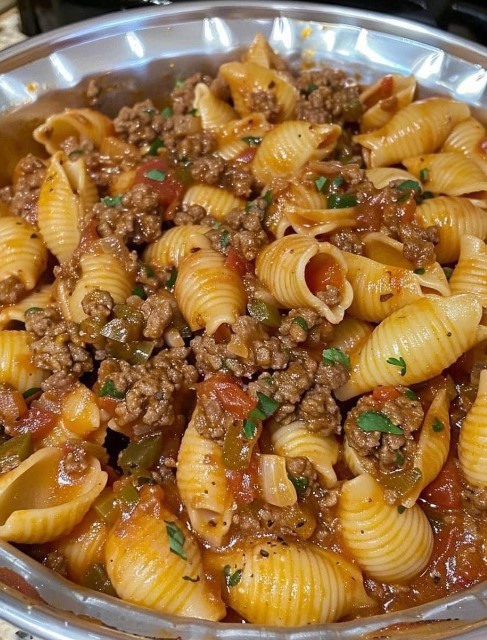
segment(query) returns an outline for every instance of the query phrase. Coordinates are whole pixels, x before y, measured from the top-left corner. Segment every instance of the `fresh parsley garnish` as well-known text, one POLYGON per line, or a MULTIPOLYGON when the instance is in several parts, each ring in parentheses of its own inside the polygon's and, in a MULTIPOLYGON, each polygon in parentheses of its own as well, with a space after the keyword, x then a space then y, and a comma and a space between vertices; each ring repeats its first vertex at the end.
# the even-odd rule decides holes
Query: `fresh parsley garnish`
POLYGON ((175 285, 178 273, 177 269, 174 266, 171 271, 170 276, 169 278, 165 284, 165 288, 168 289, 173 289, 175 285))
POLYGON ((267 190, 263 196, 264 200, 266 201, 268 206, 269 206, 272 204, 273 200, 273 194, 272 190, 267 190))
POLYGON ((175 83, 175 88, 182 88, 184 85, 184 81, 180 79, 177 79, 175 83))
POLYGON ((381 412, 371 411, 365 411, 358 416, 357 423, 360 429, 365 432, 369 432, 378 431, 378 432, 396 435, 403 435, 403 429, 391 422, 391 421, 386 415, 381 412))
POLYGON ((403 466, 403 465, 405 461, 405 457, 403 453, 399 450, 397 450, 395 459, 397 466, 403 466))
POLYGON ((148 299, 147 298, 147 295, 144 288, 141 284, 137 284, 132 291, 132 295, 134 295, 139 297, 144 300, 148 299))
POLYGON ((166 173, 158 169, 151 169, 144 174, 144 177, 148 178, 155 181, 163 181, 166 177, 166 173))
POLYGON ((419 275, 423 275, 425 273, 425 269, 423 267, 419 267, 414 270, 414 274, 419 275))
POLYGON ((38 387, 34 387, 27 390, 22 393, 24 399, 27 399, 33 395, 34 395, 42 391, 42 389, 38 387))
POLYGON ((304 318, 300 316, 298 316, 293 319, 293 322, 299 326, 300 328, 306 332, 310 329, 309 328, 308 324, 304 318))
POLYGON ((442 267, 443 271, 448 282, 449 281, 451 277, 453 272, 453 268, 444 266, 446 267, 442 267))
POLYGON ((257 392, 258 401, 257 405, 254 409, 250 411, 248 417, 252 420, 264 420, 271 416, 276 412, 279 407, 279 403, 272 398, 260 392, 257 392))
POLYGON ((307 88, 306 91, 306 92, 308 95, 318 89, 318 85, 317 85, 314 83, 310 83, 307 88))
POLYGON ((296 476, 288 475, 289 479, 294 486, 298 494, 303 494, 306 490, 308 488, 309 482, 308 478, 304 476, 296 476))
POLYGON ((189 111, 189 115, 194 116, 192 117, 196 117, 198 114, 198 110, 195 108, 194 108, 189 111))
POLYGON ((187 556, 183 548, 185 540, 185 536, 179 526, 175 522, 169 521, 165 521, 166 527, 166 531, 169 539, 170 551, 174 553, 180 557, 184 560, 187 560, 187 556))
POLYGON ((406 374, 407 370, 407 366, 405 360, 401 357, 397 358, 393 357, 391 357, 387 359, 387 363, 395 366, 400 367, 400 375, 403 376, 406 374))
POLYGON ((419 400, 418 399, 418 395, 415 392, 410 389, 406 389, 404 392, 404 396, 409 399, 415 401, 419 400))
POLYGON ((244 420, 243 425, 243 433, 246 439, 250 440, 254 437, 257 430, 257 425, 255 421, 248 418, 244 420))
POLYGON ((357 204, 357 198, 355 194, 331 194, 328 198, 328 208, 334 209, 338 209, 351 207, 355 207, 357 204))
POLYGON ((401 514, 405 512, 406 508, 404 505, 398 505, 397 510, 399 514, 401 514))
POLYGON ((148 151, 148 155, 155 156, 159 155, 158 154, 158 150, 162 147, 164 147, 164 143, 160 138, 156 138, 151 144, 148 151))
POLYGON ((226 583, 228 587, 233 587, 237 585, 240 581, 243 573, 243 569, 238 569, 232 573, 230 565, 225 565, 223 571, 226 583))
POLYGON ((241 140, 247 144, 249 146, 257 146, 261 143, 262 139, 261 137, 251 136, 246 136, 241 138, 241 140))
POLYGON ((321 176, 314 181, 316 188, 318 192, 322 192, 329 182, 327 178, 323 176, 321 176))
POLYGON ((111 207, 115 207, 119 205, 121 203, 122 199, 122 194, 119 194, 115 196, 107 196, 103 198, 102 197, 102 202, 107 206, 111 207))
POLYGON ((161 112, 161 116, 166 119, 170 118, 173 114, 173 110, 170 106, 166 106, 161 112))
POLYGON ((227 229, 223 230, 220 236, 219 241, 221 247, 224 248, 228 247, 230 243, 230 235, 229 231, 227 229))
POLYGON ((422 168, 419 173, 419 175, 420 181, 424 183, 425 182, 429 179, 429 169, 427 168, 422 168))
POLYGON ((340 364, 350 371, 351 367, 350 358, 346 353, 341 350, 337 348, 332 347, 323 350, 322 354, 322 358, 323 364, 327 365, 336 363, 340 364))
POLYGON ((412 180, 406 180, 397 186, 397 188, 401 191, 411 191, 411 190, 417 193, 421 193, 421 187, 419 183, 419 182, 412 180))
POLYGON ((435 418, 434 422, 433 420, 432 428, 434 432, 440 432, 444 430, 444 424, 437 418, 435 418))
POLYGON ((117 399, 122 399, 125 397, 125 393, 118 390, 115 386, 114 382, 110 379, 106 379, 99 391, 98 395, 101 397, 105 397, 106 396, 117 399))
POLYGON ((25 315, 29 315, 33 313, 37 313, 38 312, 43 311, 43 308, 34 306, 29 308, 25 311, 25 315))
POLYGON ((331 188, 335 188, 335 189, 341 186, 344 182, 344 178, 342 176, 338 176, 332 180, 330 186, 331 188))

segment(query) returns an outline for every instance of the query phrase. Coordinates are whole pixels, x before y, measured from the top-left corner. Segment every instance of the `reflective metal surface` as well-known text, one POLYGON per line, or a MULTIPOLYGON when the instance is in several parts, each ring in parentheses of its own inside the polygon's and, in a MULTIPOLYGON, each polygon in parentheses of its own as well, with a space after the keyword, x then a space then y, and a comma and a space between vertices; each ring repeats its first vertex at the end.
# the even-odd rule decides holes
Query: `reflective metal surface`
MULTIPOLYGON (((0 169, 0 182, 6 180, 18 157, 35 148, 29 133, 47 115, 66 106, 85 105, 84 92, 88 79, 97 76, 103 89, 103 108, 112 116, 120 106, 146 95, 161 95, 173 86, 175 80, 199 69, 214 71, 223 60, 228 60, 251 41, 257 30, 265 34, 273 47, 297 65, 303 59, 310 64, 325 62, 360 72, 365 82, 387 72, 414 73, 420 84, 420 94, 445 93, 470 104, 478 116, 487 122, 487 49, 425 26, 369 12, 304 3, 274 2, 264 6, 259 2, 196 2, 117 13, 38 36, 0 54, 0 147, 3 151, 0 169)), ((0 570, 7 567, 35 587, 41 599, 28 598, 0 583, 0 616, 47 640, 126 640, 133 637, 202 639, 333 640, 395 638, 445 640, 451 638, 478 640, 487 638, 487 586, 481 585, 457 595, 403 612, 357 621, 293 629, 266 628, 252 625, 218 624, 166 616, 79 588, 50 572, 6 543, 0 543, 0 570)))

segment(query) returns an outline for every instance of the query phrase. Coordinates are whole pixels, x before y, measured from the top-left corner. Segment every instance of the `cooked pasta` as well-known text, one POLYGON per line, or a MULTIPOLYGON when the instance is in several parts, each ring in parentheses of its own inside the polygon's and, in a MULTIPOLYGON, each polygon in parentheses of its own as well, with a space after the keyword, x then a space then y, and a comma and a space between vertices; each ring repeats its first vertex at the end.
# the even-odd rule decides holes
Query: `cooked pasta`
POLYGON ((175 85, 169 95, 123 106, 115 117, 82 106, 51 114, 33 131, 43 155, 20 158, 0 198, 0 432, 0 535, 77 584, 164 614, 209 620, 283 626, 329 623, 421 605, 487 579, 485 532, 487 521, 486 424, 487 188, 484 127, 467 105, 443 96, 416 100, 416 77, 396 74, 377 77, 367 87, 356 74, 336 69, 289 66, 260 33, 250 46, 212 71, 195 69, 185 80, 174 60, 175 85))

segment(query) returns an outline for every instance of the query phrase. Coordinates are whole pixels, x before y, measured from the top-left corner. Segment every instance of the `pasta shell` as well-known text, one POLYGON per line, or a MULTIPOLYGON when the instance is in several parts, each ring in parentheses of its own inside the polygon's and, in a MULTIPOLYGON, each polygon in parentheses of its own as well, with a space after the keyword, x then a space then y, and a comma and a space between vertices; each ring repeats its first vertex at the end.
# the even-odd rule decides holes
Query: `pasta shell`
POLYGON ((77 383, 72 390, 63 397, 61 405, 61 415, 64 426, 71 432, 85 439, 91 433, 99 429, 101 422, 100 410, 98 405, 97 396, 90 388, 81 383, 77 383))
POLYGON ((289 118, 294 111, 298 95, 297 89, 289 82, 285 80, 272 70, 251 62, 240 63, 236 62, 229 62, 220 66, 219 71, 229 86, 235 110, 243 117, 252 112, 252 102, 249 98, 255 92, 269 91, 269 87, 272 87, 272 92, 275 97, 278 108, 276 120, 280 122, 289 118))
POLYGON ((439 149, 447 137, 455 126, 470 116, 470 111, 468 105, 446 98, 430 98, 414 102, 402 109, 381 128, 371 132, 354 136, 354 140, 364 147, 364 156, 368 167, 379 167, 400 163, 404 158, 427 153, 431 153, 439 149))
POLYGON ((174 295, 184 317, 193 331, 205 328, 207 333, 211 336, 224 323, 231 325, 245 312, 246 295, 241 278, 235 270, 225 266, 225 256, 213 250, 203 249, 186 257, 182 263, 176 281, 174 295))
POLYGON ((385 76, 363 91, 360 96, 360 100, 366 109, 360 120, 360 129, 362 133, 377 129, 385 125, 398 111, 411 103, 415 94, 416 86, 416 80, 413 75, 407 76, 393 74, 385 76))
POLYGON ((483 197, 487 196, 487 176, 477 165, 473 160, 457 153, 440 153, 404 158, 403 163, 412 174, 419 176, 422 171, 428 171, 428 178, 423 187, 435 194, 442 194, 457 196, 476 193, 483 197))
POLYGON ((262 496, 265 501, 270 504, 279 507, 289 507, 293 505, 297 502, 297 493, 295 488, 288 476, 286 468, 286 461, 284 457, 280 455, 268 454, 260 454, 258 457, 258 480, 262 496))
POLYGON ((198 409, 196 411, 183 436, 178 455, 177 484, 181 499, 188 513, 193 530, 206 542, 213 547, 220 547, 224 537, 230 528, 232 517, 233 496, 227 484, 222 456, 222 447, 214 441, 200 435, 195 428, 198 409))
POLYGON ((471 293, 477 296, 483 307, 487 307, 487 247, 484 241, 474 236, 465 235, 461 238, 460 245, 460 256, 450 279, 450 286, 452 294, 467 293, 471 293))
POLYGON ((349 228, 357 226, 355 207, 348 207, 339 209, 317 209, 289 208, 286 213, 287 219, 296 233, 304 234, 314 236, 327 234, 339 228, 349 228))
POLYGON ((183 198, 183 204, 190 205, 196 204, 205 208, 207 215, 211 216, 217 220, 223 221, 233 209, 241 209, 245 207, 246 201, 221 188, 203 184, 194 184, 186 192, 183 198))
POLYGON ((338 324, 334 326, 332 336, 328 346, 337 348, 349 354, 359 349, 365 342, 372 332, 374 327, 370 323, 345 315, 344 319, 338 324))
POLYGON ((437 259, 442 264, 458 261, 460 253, 460 246, 461 238, 465 235, 475 236, 483 240, 487 239, 487 217, 482 209, 465 198, 441 196, 436 198, 425 200, 416 210, 415 216, 419 225, 425 227, 435 224, 438 228, 439 241, 435 248, 437 259))
POLYGON ((54 548, 61 554, 65 560, 68 578, 77 583, 81 583, 87 572, 94 564, 104 564, 104 547, 110 528, 105 522, 99 520, 91 509, 81 522, 65 537, 55 543, 54 548))
POLYGON ((0 538, 11 542, 31 544, 53 540, 68 532, 81 521, 93 502, 106 485, 107 473, 101 470, 99 461, 92 457, 87 460, 87 467, 76 480, 71 480, 64 470, 63 451, 55 448, 43 448, 32 454, 15 469, 0 476, 0 538))
POLYGON ((413 174, 398 167, 378 167, 374 168, 366 169, 365 174, 367 179, 371 181, 374 187, 378 189, 382 189, 388 186, 392 182, 399 181, 403 182, 409 180, 417 181, 417 178, 413 174))
POLYGON ((126 601, 160 611, 164 613, 208 620, 220 620, 225 614, 225 607, 219 595, 212 588, 206 578, 200 550, 193 537, 175 516, 154 498, 152 501, 141 501, 129 517, 119 520, 108 537, 105 548, 105 557, 107 573, 119 597, 126 601), (182 541, 179 552, 172 551, 173 546, 170 532, 182 541))
POLYGON ((46 245, 61 263, 68 260, 78 245, 81 237, 80 224, 85 212, 93 205, 97 197, 96 190, 88 175, 83 161, 79 159, 75 162, 69 161, 63 152, 57 152, 50 160, 46 175, 40 190, 38 206, 38 223, 40 232, 46 245))
POLYGON ((474 487, 487 487, 487 370, 483 369, 480 374, 478 391, 474 402, 462 424, 458 446, 458 456, 461 469, 468 483, 474 487))
POLYGON ((266 68, 274 68, 277 66, 282 65, 282 60, 272 49, 262 33, 257 33, 249 47, 242 57, 242 62, 250 62, 266 68))
POLYGON ((348 614, 374 604, 365 592, 360 571, 342 556, 336 553, 322 549, 313 544, 288 541, 261 540, 253 543, 249 542, 226 553, 212 556, 211 563, 221 570, 228 566, 228 576, 240 571, 240 581, 234 586, 229 586, 223 596, 227 604, 249 622, 257 624, 288 626, 325 623, 335 621, 348 614))
POLYGON ((353 297, 351 286, 346 279, 346 263, 340 251, 328 243, 321 243, 311 237, 296 235, 291 235, 276 240, 262 250, 257 258, 256 267, 256 274, 261 281, 269 290, 279 304, 285 308, 311 307, 335 325, 342 320, 346 309, 350 306, 353 297), (312 293, 306 281, 306 270, 309 264, 312 268, 321 264, 320 256, 324 256, 330 270, 336 270, 343 279, 338 304, 330 306, 312 293))
POLYGON ((87 294, 95 290, 109 291, 115 303, 124 303, 133 290, 133 275, 127 272, 123 263, 115 253, 101 251, 97 253, 86 253, 81 256, 80 261, 81 275, 72 291, 65 290, 64 281, 58 281, 56 288, 56 297, 60 304, 62 312, 66 319, 80 322, 87 317, 82 307, 82 301, 87 294))
POLYGON ((452 364, 466 351, 476 344, 478 337, 477 333, 482 311, 482 307, 475 296, 468 294, 463 294, 444 298, 433 295, 428 295, 396 311, 378 325, 358 353, 351 356, 352 371, 349 381, 335 392, 337 399, 344 400, 369 391, 380 385, 408 385, 425 381, 441 373, 444 369, 452 364), (387 362, 390 358, 403 359, 405 366, 401 367, 387 362))
POLYGON ((230 160, 235 158, 249 149, 249 141, 254 138, 258 140, 264 136, 272 127, 265 117, 263 113, 251 113, 250 115, 238 120, 233 120, 223 126, 216 132, 217 148, 217 155, 226 160, 230 160))
POLYGON ((149 245, 144 252, 143 258, 146 263, 162 268, 170 266, 179 266, 184 258, 196 251, 200 249, 211 249, 211 241, 205 236, 211 228, 198 225, 185 225, 183 226, 177 226, 165 231, 159 239, 149 245))
POLYGON ((333 151, 342 129, 337 125, 323 124, 313 124, 303 121, 296 121, 290 120, 274 127, 264 138, 258 148, 252 166, 252 172, 256 180, 261 184, 269 184, 275 177, 285 177, 298 172, 310 159, 321 159, 333 151))
POLYGON ((487 131, 479 121, 472 117, 466 120, 455 127, 445 141, 441 150, 446 153, 453 152, 461 153, 476 163, 485 174, 487 174, 487 131))
POLYGON ((80 139, 87 138, 93 142, 97 148, 105 137, 113 135, 113 122, 99 111, 86 108, 80 109, 67 109, 62 112, 53 115, 47 118, 45 122, 34 130, 33 135, 34 139, 45 147, 46 151, 51 155, 60 150, 62 142, 66 140, 68 137, 75 136, 80 139))
POLYGON ((422 427, 413 462, 413 467, 421 472, 421 479, 414 489, 402 503, 406 507, 412 507, 423 489, 435 479, 441 470, 447 458, 450 446, 450 434, 449 401, 447 397, 446 390, 442 389, 435 396, 425 417, 422 427))
POLYGON ((41 383, 47 378, 48 372, 39 368, 32 364, 31 360, 32 354, 29 346, 33 339, 33 335, 26 331, 10 330, 0 330, 0 382, 4 382, 11 385, 21 392, 25 391, 32 388, 40 387, 41 383))
POLYGON ((38 290, 33 291, 28 295, 16 304, 3 307, 0 311, 0 329, 8 328, 12 322, 25 322, 25 314, 28 309, 37 308, 44 308, 52 302, 52 284, 41 286, 38 290))
POLYGON ((281 456, 290 457, 307 457, 316 470, 323 485, 328 488, 333 487, 337 481, 337 477, 333 467, 338 460, 339 450, 338 443, 334 435, 327 436, 309 431, 306 427, 306 423, 302 421, 298 421, 285 425, 280 425, 271 431, 271 439, 275 452, 281 456))
POLYGON ((2 257, 0 264, 0 281, 14 275, 21 281, 25 288, 29 290, 34 288, 39 277, 46 267, 47 261, 47 251, 42 240, 37 233, 35 228, 17 216, 0 218, 0 250, 2 257))
POLYGON ((237 119, 238 116, 235 110, 227 103, 217 98, 206 84, 199 82, 194 89, 194 97, 193 106, 197 111, 201 119, 203 129, 208 130, 213 130, 218 128, 233 120, 237 119))
POLYGON ((420 573, 428 563, 433 549, 433 533, 428 520, 421 508, 416 505, 400 513, 397 507, 386 502, 383 491, 379 484, 371 475, 363 474, 343 484, 338 504, 338 516, 344 541, 346 546, 365 574, 379 581, 390 583, 406 583, 420 573))

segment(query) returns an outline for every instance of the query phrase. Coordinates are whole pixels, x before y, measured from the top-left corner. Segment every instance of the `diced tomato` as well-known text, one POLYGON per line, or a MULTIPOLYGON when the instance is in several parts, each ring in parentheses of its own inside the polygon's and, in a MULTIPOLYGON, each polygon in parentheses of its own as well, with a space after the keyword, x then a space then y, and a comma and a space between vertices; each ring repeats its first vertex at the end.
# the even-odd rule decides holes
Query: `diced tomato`
POLYGON ((45 409, 41 406, 36 406, 32 405, 29 409, 25 417, 17 423, 10 435, 18 435, 27 433, 31 434, 34 440, 42 438, 48 434, 55 425, 60 416, 45 409))
POLYGON ((230 247, 227 257, 225 261, 224 265, 236 271, 241 277, 245 275, 252 274, 254 273, 254 268, 251 262, 247 261, 242 255, 242 254, 233 247, 230 247))
POLYGON ((88 249, 95 241, 101 239, 97 231, 97 224, 96 220, 93 220, 84 227, 79 244, 76 250, 77 253, 81 254, 85 253, 88 249))
POLYGON ((461 494, 461 482, 457 468, 453 459, 449 457, 439 474, 422 492, 422 496, 426 501, 430 503, 446 509, 460 509, 462 505, 461 494))
POLYGON ((413 197, 410 197, 405 200, 397 204, 398 208, 398 214, 402 222, 411 222, 415 215, 417 204, 413 197))
POLYGON ((173 171, 165 160, 161 158, 154 158, 140 166, 136 171, 134 184, 145 184, 149 185, 157 192, 160 204, 167 207, 180 198, 184 190, 184 185, 175 176, 173 171), (151 178, 147 174, 152 171, 158 171, 165 175, 161 179, 151 178))
POLYGON ((379 402, 386 402, 394 400, 403 395, 402 393, 392 386, 379 386, 374 389, 372 393, 373 399, 379 402))
POLYGON ((107 412, 111 416, 113 416, 116 408, 119 401, 115 399, 108 396, 98 397, 98 404, 99 408, 107 412))
POLYGON ((229 375, 220 373, 216 373, 215 375, 199 384, 197 389, 197 393, 216 397, 225 410, 231 412, 237 419, 245 419, 250 411, 256 406, 256 402, 240 387, 236 380, 229 375))
POLYGON ((334 258, 328 254, 316 254, 309 262, 306 266, 305 273, 305 279, 308 286, 312 293, 315 294, 320 291, 325 291, 328 286, 333 286, 340 290, 343 286, 344 278, 342 268, 334 258))
POLYGON ((253 161, 254 158, 257 151, 258 146, 251 146, 242 151, 241 153, 236 156, 235 160, 240 163, 247 164, 253 161))
POLYGON ((257 455, 252 455, 250 464, 248 468, 243 470, 235 470, 227 469, 225 472, 227 483, 237 503, 242 504, 250 504, 256 497, 258 489, 258 468, 257 455))
POLYGON ((0 413, 3 417, 6 426, 10 428, 14 427, 18 419, 24 417, 28 410, 27 405, 23 396, 19 391, 13 389, 10 389, 0 392, 0 413))

